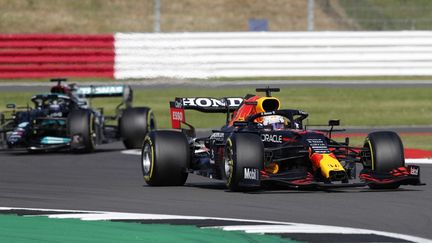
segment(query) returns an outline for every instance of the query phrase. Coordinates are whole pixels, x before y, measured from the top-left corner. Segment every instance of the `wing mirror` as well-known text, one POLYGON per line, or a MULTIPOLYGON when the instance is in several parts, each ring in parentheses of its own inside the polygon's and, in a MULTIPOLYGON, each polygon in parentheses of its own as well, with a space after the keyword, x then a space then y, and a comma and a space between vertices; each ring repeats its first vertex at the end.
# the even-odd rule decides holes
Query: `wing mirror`
POLYGON ((328 123, 329 126, 339 126, 340 124, 340 120, 329 120, 328 123))
POLYGON ((16 105, 14 104, 7 104, 6 107, 8 109, 15 109, 16 107, 16 105))

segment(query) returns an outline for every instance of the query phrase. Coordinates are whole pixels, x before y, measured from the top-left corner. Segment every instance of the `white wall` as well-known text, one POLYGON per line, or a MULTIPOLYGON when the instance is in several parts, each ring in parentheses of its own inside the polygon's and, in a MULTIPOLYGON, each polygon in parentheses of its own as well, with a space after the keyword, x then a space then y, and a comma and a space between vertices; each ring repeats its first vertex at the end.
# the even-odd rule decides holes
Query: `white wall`
POLYGON ((209 33, 161 33, 157 34, 131 33, 115 33, 115 79, 164 77, 183 78, 236 77, 269 77, 314 76, 415 76, 432 75, 432 31, 396 31, 392 32, 259 32, 209 33))

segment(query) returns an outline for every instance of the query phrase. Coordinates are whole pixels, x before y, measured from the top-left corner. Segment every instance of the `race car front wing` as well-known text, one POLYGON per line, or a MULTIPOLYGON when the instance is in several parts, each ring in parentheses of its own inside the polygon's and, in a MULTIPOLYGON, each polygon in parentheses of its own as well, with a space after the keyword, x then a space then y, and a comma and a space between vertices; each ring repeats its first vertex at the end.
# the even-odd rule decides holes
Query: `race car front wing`
POLYGON ((401 185, 407 185, 420 186, 425 184, 420 182, 420 166, 410 165, 409 166, 397 168, 387 173, 380 173, 367 169, 363 169, 360 173, 359 177, 361 181, 352 183, 348 182, 328 182, 316 181, 314 177, 311 173, 298 171, 292 172, 273 174, 269 174, 264 171, 261 171, 260 179, 263 186, 267 185, 278 186, 283 188, 306 189, 326 189, 337 188, 360 187, 368 186, 373 189, 393 189, 398 187, 401 185))

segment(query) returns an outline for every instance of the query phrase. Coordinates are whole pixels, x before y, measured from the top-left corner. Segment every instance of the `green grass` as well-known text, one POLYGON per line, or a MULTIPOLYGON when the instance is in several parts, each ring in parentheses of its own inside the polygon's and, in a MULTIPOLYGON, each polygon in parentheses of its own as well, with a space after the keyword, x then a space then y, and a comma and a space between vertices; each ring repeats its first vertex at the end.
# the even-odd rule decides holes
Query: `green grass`
POLYGON ((149 0, 144 0, 140 1, 134 0, 125 1, 121 0, 112 0, 108 1, 100 0, 83 0, 79 1, 59 0, 16 0, 12 1, 4 0, 0 0, 0 4, 2 11, 0 14, 0 33, 87 33, 91 34, 104 33, 111 33, 119 31, 142 32, 147 32, 152 31, 153 5, 153 1, 149 0))
POLYGON ((139 243, 146 242, 212 242, 216 243, 239 242, 245 243, 252 242, 288 242, 286 243, 298 242, 276 236, 259 234, 251 234, 239 231, 225 231, 220 229, 204 228, 200 228, 190 225, 148 224, 119 222, 115 222, 103 220, 98 221, 74 219, 54 219, 46 217, 24 217, 13 215, 0 215, 0 225, 1 229, 0 238, 0 242, 29 243, 35 242, 90 243, 110 243, 125 242, 130 243, 135 242, 139 243))
MULTIPOLYGON (((90 34, 122 32, 152 32, 154 23, 154 0, 112 0, 108 1, 100 0, 83 0, 79 1, 63 0, 0 0, 0 33, 86 33, 90 34)), ((269 31, 305 31, 307 27, 307 1, 267 0, 221 0, 217 1, 207 0, 178 0, 174 1, 161 1, 161 31, 170 32, 248 31, 248 19, 268 19, 269 31)), ((317 0, 315 6, 315 30, 334 30, 358 28, 368 30, 431 29, 432 23, 432 2, 428 0, 317 0), (347 19, 353 19, 354 25, 347 24, 347 19)))
MULTIPOLYGON (((82 0, 78 1, 64 0, 0 0, 0 33, 90 33, 88 34, 123 32, 152 32, 154 23, 154 0, 82 0)), ((194 32, 199 31, 203 32, 216 31, 248 31, 248 19, 268 19, 270 31, 281 31, 306 30, 307 1, 293 1, 279 0, 217 0, 179 0, 173 1, 161 0, 161 32, 194 32)), ((320 10, 320 18, 331 26, 338 25, 331 20, 335 17, 320 10)))
POLYGON ((401 138, 406 149, 407 148, 416 148, 428 150, 432 150, 432 136, 401 136, 401 138))
MULTIPOLYGON (((375 126, 398 125, 432 125, 432 88, 427 88, 363 89, 336 88, 289 88, 276 95, 280 98, 283 108, 303 109, 310 114, 309 119, 309 124, 325 124, 330 119, 341 119, 343 126, 375 126)), ((192 97, 207 96, 212 97, 235 96, 242 96, 247 93, 255 93, 252 88, 240 88, 236 89, 167 89, 156 92, 152 90, 135 91, 136 105, 147 105, 153 108, 157 116, 160 127, 169 127, 169 112, 168 101, 177 96, 192 97)), ((187 111, 186 119, 199 128, 217 127, 223 124, 225 116, 217 114, 205 114, 194 111, 187 111)))
MULTIPOLYGON (((308 120, 309 124, 324 124, 330 119, 341 119, 342 126, 378 126, 401 125, 432 125, 432 88, 326 88, 285 88, 279 93, 274 94, 281 100, 282 108, 302 109, 310 114, 308 120)), ((248 93, 255 93, 253 88, 215 88, 211 89, 197 88, 166 88, 154 89, 134 90, 134 106, 150 106, 156 114, 159 127, 166 128, 170 126, 169 115, 169 101, 176 97, 222 97, 226 96, 241 97, 248 93)), ((199 128, 220 127, 224 122, 225 114, 206 114, 195 111, 186 111, 187 121, 199 128)), ((33 93, 29 92, 0 92, 0 110, 5 110, 6 103, 14 103, 24 107, 33 93)), ((112 112, 121 99, 113 98, 111 99, 93 99, 93 107, 103 106, 108 114, 112 112)))
MULTIPOLYGON (((308 119, 309 124, 326 124, 329 119, 341 119, 341 126, 381 126, 404 125, 432 125, 432 88, 320 88, 285 88, 279 93, 274 93, 281 101, 283 108, 301 109, 307 111, 310 115, 308 119)), ((176 97, 241 97, 248 93, 255 93, 253 88, 215 88, 211 89, 199 88, 157 88, 134 91, 134 106, 149 106, 154 110, 159 128, 170 128, 169 111, 169 101, 176 97)), ((186 120, 197 128, 217 128, 224 124, 225 114, 206 114, 196 111, 186 111, 186 120)), ((0 92, 0 110, 5 110, 6 103, 15 103, 20 106, 25 106, 33 94, 32 92, 0 92)), ((432 136, 420 137, 406 136, 402 138, 406 146, 415 148, 432 149, 432 136)), ((104 98, 102 99, 93 99, 93 107, 105 107, 105 114, 113 114, 115 106, 120 102, 120 98, 104 98)), ((353 138, 353 144, 360 145, 364 138, 353 138)))
POLYGON ((348 17, 352 18, 355 22, 359 24, 362 29, 367 30, 430 30, 432 25, 432 2, 429 0, 366 0, 339 0, 339 2, 344 9, 348 17))

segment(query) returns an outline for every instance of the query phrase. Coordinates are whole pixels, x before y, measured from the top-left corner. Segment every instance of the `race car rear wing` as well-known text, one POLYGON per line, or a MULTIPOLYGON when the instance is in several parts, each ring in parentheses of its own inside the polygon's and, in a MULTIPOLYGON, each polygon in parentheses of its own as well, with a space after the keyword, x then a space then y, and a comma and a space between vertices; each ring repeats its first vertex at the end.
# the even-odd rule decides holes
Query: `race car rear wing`
POLYGON ((106 97, 127 97, 131 94, 131 90, 130 86, 122 85, 92 85, 90 86, 78 86, 76 89, 76 93, 84 98, 106 97))
POLYGON ((90 86, 79 86, 75 88, 76 94, 81 98, 89 98, 112 97, 123 97, 123 101, 120 105, 124 104, 129 107, 132 103, 133 96, 133 92, 130 86, 124 85, 92 85, 90 86))
POLYGON ((226 97, 218 99, 219 98, 201 97, 184 97, 182 98, 175 98, 175 100, 170 102, 170 113, 172 128, 177 129, 181 129, 181 123, 187 124, 185 120, 185 115, 184 110, 196 110, 201 112, 210 113, 228 113, 237 110, 243 101, 243 98, 239 97, 226 97))
POLYGON ((63 78, 55 78, 50 80, 50 82, 57 82, 57 85, 52 88, 55 88, 59 87, 60 92, 56 89, 55 92, 51 91, 52 93, 66 93, 62 88, 64 87, 73 91, 82 98, 108 97, 122 97, 122 96, 126 98, 132 95, 132 91, 130 86, 124 85, 100 85, 80 86, 73 83, 68 86, 62 85, 62 82, 67 82, 67 79, 63 78))

